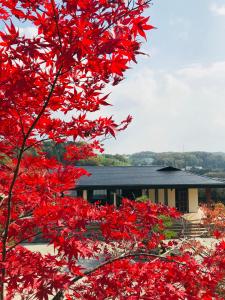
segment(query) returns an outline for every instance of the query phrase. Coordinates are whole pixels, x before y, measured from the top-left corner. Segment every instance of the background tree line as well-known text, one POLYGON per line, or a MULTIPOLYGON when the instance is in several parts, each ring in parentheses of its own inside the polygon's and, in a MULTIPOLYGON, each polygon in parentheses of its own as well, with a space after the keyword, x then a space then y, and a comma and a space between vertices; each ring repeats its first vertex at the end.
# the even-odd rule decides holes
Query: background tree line
MULTIPOLYGON (((199 174, 206 175, 213 177, 218 177, 225 178, 225 152, 214 152, 216 153, 199 151, 200 152, 166 152, 160 153, 148 151, 145 151, 132 154, 100 154, 95 157, 86 160, 82 160, 75 163, 80 165, 107 166, 136 166, 159 165, 168 165, 194 172, 199 174)), ((66 144, 54 144, 51 142, 45 142, 44 148, 48 155, 50 157, 54 156, 60 161, 65 163, 63 155, 64 155, 65 149, 66 144)))

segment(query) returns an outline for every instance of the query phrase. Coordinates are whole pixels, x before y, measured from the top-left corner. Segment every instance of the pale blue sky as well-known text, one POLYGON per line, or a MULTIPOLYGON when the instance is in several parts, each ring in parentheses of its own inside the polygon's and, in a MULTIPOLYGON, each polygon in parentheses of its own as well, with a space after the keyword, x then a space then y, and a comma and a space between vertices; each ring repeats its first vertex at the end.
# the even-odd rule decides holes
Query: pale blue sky
POLYGON ((149 12, 152 17, 152 23, 158 27, 158 30, 149 36, 149 42, 153 47, 157 49, 157 53, 151 63, 152 67, 159 68, 159 67, 168 68, 179 68, 188 64, 199 63, 211 63, 222 59, 223 60, 225 56, 225 42, 224 38, 225 28, 225 16, 218 16, 215 12, 215 7, 221 8, 221 6, 225 4, 224 0, 166 0, 155 0, 153 5, 149 12))
POLYGON ((115 107, 110 110, 116 117, 121 118, 129 113, 134 116, 134 121, 126 132, 121 133, 116 140, 110 140, 106 142, 106 151, 112 153, 130 153, 144 150, 159 151, 194 151, 198 150, 209 151, 225 151, 225 0, 154 0, 149 12, 152 24, 159 29, 150 32, 148 36, 148 43, 142 46, 150 54, 150 58, 140 57, 138 66, 127 72, 125 81, 119 86, 114 89, 111 97, 115 107))
POLYGON ((210 63, 225 59, 225 41, 224 37, 225 31, 225 0, 165 0, 154 0, 153 4, 147 13, 151 16, 151 23, 158 28, 154 31, 151 31, 148 35, 147 45, 143 46, 148 48, 152 58, 148 65, 157 69, 161 68, 169 70, 197 63, 210 63), (220 12, 215 12, 215 6, 217 10, 224 8, 223 15, 217 14, 220 12))

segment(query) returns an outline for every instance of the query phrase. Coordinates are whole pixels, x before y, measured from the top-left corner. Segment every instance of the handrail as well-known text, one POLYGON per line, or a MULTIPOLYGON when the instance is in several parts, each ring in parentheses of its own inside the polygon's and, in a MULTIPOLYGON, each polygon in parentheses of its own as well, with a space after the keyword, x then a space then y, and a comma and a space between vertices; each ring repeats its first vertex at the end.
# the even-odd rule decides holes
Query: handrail
POLYGON ((185 218, 181 217, 181 221, 183 229, 182 230, 181 234, 182 234, 184 238, 186 237, 185 232, 186 234, 186 229, 187 225, 186 227, 187 223, 187 220, 185 218))

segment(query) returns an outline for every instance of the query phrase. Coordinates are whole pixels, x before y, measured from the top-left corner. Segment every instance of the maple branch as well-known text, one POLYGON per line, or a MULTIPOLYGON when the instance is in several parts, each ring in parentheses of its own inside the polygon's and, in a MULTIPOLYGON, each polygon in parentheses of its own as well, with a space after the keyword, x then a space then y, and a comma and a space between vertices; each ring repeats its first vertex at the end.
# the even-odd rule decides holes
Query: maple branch
POLYGON ((22 132, 23 137, 25 137, 25 133, 23 124, 20 112, 19 111, 16 104, 15 103, 15 108, 19 117, 21 130, 22 132))
MULTIPOLYGON (((45 101, 41 110, 34 121, 24 137, 20 150, 18 157, 16 168, 15 167, 13 178, 9 188, 7 203, 7 213, 6 220, 4 228, 2 243, 2 262, 5 262, 6 258, 7 250, 7 241, 9 228, 11 219, 11 215, 12 199, 14 186, 19 172, 20 166, 22 159, 27 140, 41 117, 45 111, 48 105, 52 95, 54 91, 55 86, 60 75, 62 69, 62 65, 56 74, 49 93, 45 101)), ((2 269, 2 281, 0 287, 0 300, 4 300, 4 280, 6 272, 6 270, 4 266, 2 269)))
POLYGON ((0 202, 0 207, 3 205, 4 201, 4 197, 3 196, 0 202))
MULTIPOLYGON (((153 257, 156 259, 164 260, 164 261, 177 263, 177 264, 181 265, 186 266, 186 264, 182 262, 159 255, 143 252, 137 252, 133 253, 125 254, 122 255, 108 260, 94 268, 90 270, 84 272, 83 274, 76 277, 71 281, 71 284, 73 284, 85 277, 92 274, 93 273, 104 267, 117 261, 129 258, 142 256, 147 257, 153 257)), ((59 291, 53 298, 52 300, 59 300, 63 299, 63 292, 61 291, 59 291)), ((150 261, 150 263, 156 261, 154 260, 152 261, 150 261)))
MULTIPOLYGON (((52 139, 48 137, 49 138, 44 138, 35 142, 32 144, 28 146, 24 149, 24 152, 30 149, 31 148, 32 148, 41 143, 47 141, 51 141, 52 139)), ((58 135, 59 138, 63 138, 66 136, 62 135, 58 135)))
MULTIPOLYGON (((38 6, 37 9, 38 10, 43 13, 47 14, 48 13, 44 10, 39 7, 41 6, 38 6)), ((32 4, 32 1, 28 0, 29 3, 32 4)))
MULTIPOLYGON (((72 280, 72 283, 74 283, 86 276, 89 275, 105 266, 110 264, 116 261, 134 257, 142 256, 149 257, 155 257, 153 258, 164 260, 168 262, 172 262, 177 263, 181 265, 187 265, 184 263, 180 262, 173 259, 169 259, 169 258, 154 254, 143 252, 136 252, 138 253, 133 253, 125 254, 121 255, 121 256, 110 259, 96 267, 90 270, 85 272, 81 275, 78 276, 72 280)), ((154 261, 149 261, 152 262, 154 261)))
POLYGON ((52 95, 57 81, 61 71, 62 67, 61 66, 58 72, 57 72, 53 83, 48 96, 44 103, 44 105, 26 134, 23 140, 18 157, 18 159, 16 167, 14 171, 14 175, 10 186, 8 194, 7 212, 7 217, 5 229, 5 232, 3 240, 3 245, 5 244, 7 237, 8 233, 8 229, 10 222, 10 215, 11 205, 12 193, 16 180, 19 170, 21 162, 25 147, 27 139, 28 139, 32 131, 35 127, 47 107, 52 95))
POLYGON ((133 3, 133 7, 131 8, 129 8, 130 4, 129 2, 128 5, 129 6, 127 6, 129 10, 129 12, 123 14, 117 18, 115 18, 114 22, 110 24, 104 28, 103 27, 102 33, 109 29, 109 28, 122 18, 130 14, 130 12, 134 11, 140 8, 141 7, 148 5, 153 1, 151 0, 146 0, 145 2, 134 7, 134 1, 133 3))
POLYGON ((12 246, 7 249, 6 251, 7 253, 14 249, 15 247, 24 242, 30 239, 31 238, 33 238, 37 236, 42 234, 41 230, 40 232, 38 232, 32 235, 28 236, 25 238, 16 243, 12 246))
POLYGON ((54 17, 56 25, 58 35, 59 39, 59 44, 60 42, 61 51, 60 51, 62 54, 62 43, 61 36, 59 28, 58 19, 58 15, 56 13, 55 5, 55 1, 53 0, 51 0, 51 4, 53 9, 54 17))
MULTIPOLYGON (((187 238, 183 238, 185 239, 181 239, 181 241, 176 245, 172 248, 169 249, 163 253, 160 257, 164 257, 172 252, 176 249, 180 249, 179 248, 185 241, 186 243, 187 238)), ((152 262, 154 262, 158 259, 156 257, 152 262)))
MULTIPOLYGON (((186 266, 188 265, 184 262, 178 261, 175 259, 165 257, 166 253, 168 254, 170 252, 177 247, 178 247, 178 244, 175 248, 171 249, 162 255, 153 254, 144 252, 136 252, 122 255, 108 260, 94 268, 90 270, 84 272, 83 274, 76 277, 71 281, 71 284, 73 284, 85 277, 92 274, 105 266, 113 263, 116 261, 134 257, 141 257, 139 256, 146 257, 154 257, 155 259, 150 261, 150 263, 154 263, 157 260, 163 260, 163 261, 175 263, 182 266, 186 266)), ((52 300, 62 300, 63 298, 63 292, 59 291, 53 298, 52 300)), ((204 270, 200 270, 203 274, 208 274, 208 272, 204 270)), ((184 242, 184 239, 183 241, 180 242, 184 242)))

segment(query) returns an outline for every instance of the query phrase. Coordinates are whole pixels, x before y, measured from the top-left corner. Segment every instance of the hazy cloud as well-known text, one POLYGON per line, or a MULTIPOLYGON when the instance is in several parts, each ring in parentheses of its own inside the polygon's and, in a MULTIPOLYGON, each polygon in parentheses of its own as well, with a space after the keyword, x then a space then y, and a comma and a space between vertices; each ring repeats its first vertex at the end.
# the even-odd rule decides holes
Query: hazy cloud
POLYGON ((36 27, 32 26, 29 26, 25 27, 21 27, 17 28, 19 29, 19 32, 20 36, 24 36, 23 35, 27 38, 32 38, 38 34, 38 31, 36 27))
POLYGON ((224 88, 225 84, 225 60, 206 66, 199 64, 183 68, 172 72, 152 70, 148 67, 132 73, 129 80, 125 81, 112 92, 112 99, 116 106, 111 111, 117 119, 124 117, 129 113, 134 116, 134 120, 126 132, 121 133, 117 139, 106 142, 106 151, 114 153, 130 153, 143 150, 164 151, 189 151, 194 150, 225 151, 225 92, 224 88))
POLYGON ((225 16, 225 5, 218 5, 220 4, 213 3, 212 5, 211 3, 210 9, 215 15, 224 16, 225 16))

